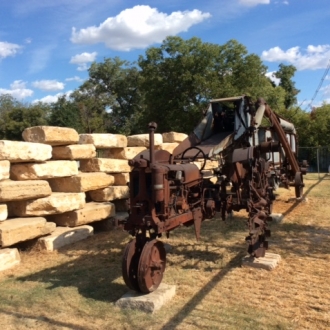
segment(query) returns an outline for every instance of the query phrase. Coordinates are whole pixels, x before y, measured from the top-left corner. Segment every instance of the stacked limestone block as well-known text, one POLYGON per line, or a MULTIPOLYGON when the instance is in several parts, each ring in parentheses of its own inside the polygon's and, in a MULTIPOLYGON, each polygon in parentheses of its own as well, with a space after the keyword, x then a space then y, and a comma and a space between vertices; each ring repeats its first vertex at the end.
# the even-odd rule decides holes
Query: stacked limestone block
POLYGON ((23 181, 17 181, 11 177, 11 167, 21 164, 27 164, 33 162, 44 162, 51 158, 51 146, 38 143, 19 142, 2 140, 0 143, 0 248, 0 269, 3 270, 12 267, 20 262, 20 257, 17 249, 7 248, 17 243, 35 238, 52 232, 55 227, 55 223, 47 223, 46 219, 37 217, 25 218, 11 218, 8 215, 8 204, 18 202, 47 197, 51 195, 51 190, 47 181, 43 180, 32 180, 28 178, 23 181))
MULTIPOLYGON (((85 176, 95 172, 110 176, 114 179, 109 185, 88 192, 88 196, 93 202, 96 207, 103 208, 107 205, 113 205, 116 211, 115 205, 115 201, 119 199, 128 199, 129 195, 129 190, 128 186, 129 178, 129 173, 132 169, 128 164, 128 159, 130 159, 140 152, 146 149, 145 147, 128 148, 128 145, 126 136, 118 134, 80 134, 80 143, 93 143, 102 156, 94 159, 84 160, 80 162, 80 169, 85 176)), ((112 216, 116 216, 115 211, 114 211, 112 216)), ((83 222, 83 219, 78 220, 83 222)))
MULTIPOLYGON (((73 231, 65 227, 56 227, 56 223, 45 219, 49 215, 60 214, 85 208, 86 202, 86 195, 82 189, 75 192, 58 192, 53 190, 50 183, 52 180, 74 178, 79 176, 77 160, 90 158, 96 156, 96 151, 94 145, 78 145, 79 136, 75 129, 44 126, 27 128, 23 133, 24 142, 0 141, 0 247, 8 247, 20 242, 42 237, 42 248, 51 250, 88 236, 93 233, 93 228, 89 226, 82 228, 78 228, 73 231), (45 240, 49 233, 52 239, 45 240)), ((17 257, 17 253, 0 253, 0 270, 2 262, 8 264, 8 256, 17 257)), ((97 185, 95 189, 101 187, 97 185)))

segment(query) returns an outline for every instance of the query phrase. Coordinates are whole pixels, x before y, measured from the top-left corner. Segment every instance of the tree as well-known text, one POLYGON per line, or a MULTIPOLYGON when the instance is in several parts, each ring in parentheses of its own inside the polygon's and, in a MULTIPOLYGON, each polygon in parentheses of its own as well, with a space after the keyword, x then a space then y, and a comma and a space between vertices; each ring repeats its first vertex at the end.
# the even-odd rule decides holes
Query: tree
POLYGON ((78 133, 83 133, 84 129, 81 120, 81 114, 77 104, 72 100, 67 100, 66 96, 61 96, 56 102, 51 105, 51 113, 48 120, 49 125, 53 126, 66 127, 74 128, 78 133))
POLYGON ((82 113, 83 121, 87 126, 94 125, 97 121, 104 131, 109 131, 114 133, 129 134, 139 133, 139 120, 143 113, 143 96, 140 90, 140 73, 137 67, 133 64, 127 61, 123 61, 117 57, 113 59, 107 57, 102 63, 93 63, 89 70, 89 80, 82 85, 77 92, 74 93, 74 98, 80 105, 82 113))
POLYGON ((280 79, 279 87, 280 85, 285 91, 286 92, 284 104, 287 109, 296 104, 297 100, 297 95, 300 91, 299 90, 295 88, 295 82, 292 81, 292 77, 293 77, 296 71, 296 68, 292 65, 287 65, 281 64, 279 65, 279 69, 275 74, 276 78, 280 79))
POLYGON ((159 131, 169 131, 173 130, 182 131, 187 133, 191 131, 201 116, 206 104, 212 98, 236 96, 245 94, 255 97, 259 97, 262 89, 274 89, 269 80, 265 77, 266 69, 257 55, 248 53, 245 47, 233 39, 223 45, 204 43, 198 38, 192 38, 188 40, 184 40, 179 37, 167 37, 160 47, 152 47, 147 50, 145 56, 140 56, 138 63, 142 69, 141 73, 143 77, 142 88, 145 93, 145 100, 146 108, 144 122, 155 121, 159 123, 159 131))
POLYGON ((48 105, 44 104, 34 104, 36 105, 25 106, 21 105, 13 108, 7 111, 4 116, 6 125, 5 124, 4 139, 20 141, 22 140, 22 133, 24 129, 30 127, 43 125, 47 125, 47 116, 49 109, 48 105))
POLYGON ((0 95, 0 139, 4 139, 6 134, 6 114, 14 109, 24 106, 11 95, 9 94, 2 94, 4 95, 0 95))

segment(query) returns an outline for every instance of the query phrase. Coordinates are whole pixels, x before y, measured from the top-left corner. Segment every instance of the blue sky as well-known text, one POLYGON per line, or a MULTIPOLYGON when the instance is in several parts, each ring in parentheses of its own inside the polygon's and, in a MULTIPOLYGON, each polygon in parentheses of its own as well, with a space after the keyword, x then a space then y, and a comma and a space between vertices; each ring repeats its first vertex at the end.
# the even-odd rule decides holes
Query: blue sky
MULTIPOLYGON (((134 61, 150 46, 159 46, 167 35, 177 35, 185 39, 195 36, 201 38, 205 42, 223 44, 232 39, 236 39, 246 47, 249 53, 254 53, 260 56, 269 70, 269 75, 278 69, 279 63, 292 64, 298 68, 294 79, 299 90, 298 103, 308 110, 313 97, 330 62, 330 0, 324 0, 155 0, 151 1, 111 0, 6 0, 0 2, 0 94, 9 93, 23 102, 54 102, 59 95, 72 91, 88 78, 88 68, 93 61, 101 61, 105 58, 118 56, 123 59, 134 61)), ((318 106, 324 101, 330 102, 330 73, 327 73, 312 104, 318 106)))

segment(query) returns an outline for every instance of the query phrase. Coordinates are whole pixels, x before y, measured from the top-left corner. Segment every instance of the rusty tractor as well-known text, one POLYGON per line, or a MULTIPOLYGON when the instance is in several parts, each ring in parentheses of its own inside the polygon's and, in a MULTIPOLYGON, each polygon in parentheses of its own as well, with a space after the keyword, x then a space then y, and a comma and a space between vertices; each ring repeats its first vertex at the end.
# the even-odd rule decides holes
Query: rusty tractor
POLYGON ((248 234, 246 238, 249 255, 256 257, 263 257, 268 246, 267 238, 271 235, 266 223, 271 220, 272 206, 275 198, 274 191, 279 184, 294 187, 297 199, 303 195, 303 176, 306 172, 306 163, 299 164, 296 157, 297 149, 296 131, 294 125, 275 113, 263 99, 254 102, 247 96, 211 100, 202 120, 188 137, 175 148, 172 154, 163 150, 154 150, 154 135, 157 125, 153 122, 149 124, 149 150, 144 151, 128 162, 133 169, 130 174, 129 216, 124 222, 124 229, 134 237, 126 246, 122 261, 122 275, 127 286, 131 289, 144 293, 152 292, 158 287, 162 280, 166 265, 166 252, 163 244, 159 239, 163 234, 167 235, 177 227, 194 225, 197 240, 199 239, 202 220, 214 217, 217 211, 223 220, 233 211, 244 209, 248 212, 248 234), (207 160, 217 160, 218 166, 211 170, 204 170, 207 160), (268 125, 261 125, 262 120, 267 121, 268 125))

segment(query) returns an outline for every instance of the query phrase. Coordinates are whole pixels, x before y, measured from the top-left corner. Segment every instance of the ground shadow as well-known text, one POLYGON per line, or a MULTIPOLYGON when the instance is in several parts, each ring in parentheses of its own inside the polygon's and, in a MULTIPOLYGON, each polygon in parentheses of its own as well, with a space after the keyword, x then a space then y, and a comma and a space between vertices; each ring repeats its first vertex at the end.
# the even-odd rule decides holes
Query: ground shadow
POLYGON ((111 232, 111 234, 102 233, 96 234, 92 237, 80 242, 75 243, 67 247, 59 249, 58 253, 67 256, 66 261, 58 265, 24 276, 18 277, 18 281, 28 281, 43 282, 49 284, 46 289, 51 290, 60 287, 77 287, 79 293, 85 297, 101 301, 113 302, 119 299, 127 290, 126 285, 113 282, 121 276, 121 265, 122 251, 125 245, 123 241, 123 236, 122 234, 115 238, 116 232, 111 232), (113 238, 107 239, 108 234, 113 238))

